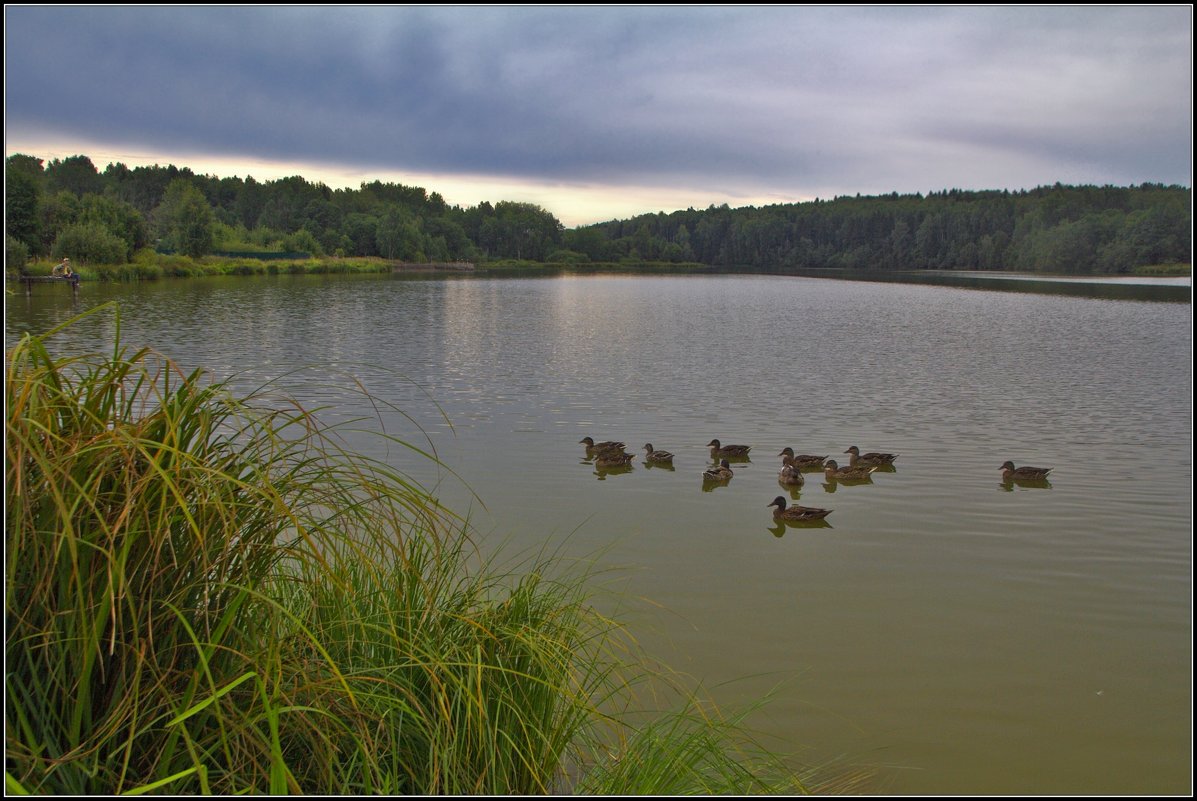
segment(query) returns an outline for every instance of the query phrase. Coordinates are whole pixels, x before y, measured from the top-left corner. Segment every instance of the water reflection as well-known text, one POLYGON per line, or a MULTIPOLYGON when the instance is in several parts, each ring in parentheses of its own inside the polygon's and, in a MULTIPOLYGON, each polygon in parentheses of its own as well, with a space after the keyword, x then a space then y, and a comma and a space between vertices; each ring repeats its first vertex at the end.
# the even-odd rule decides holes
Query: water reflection
POLYGON ((819 519, 805 522, 797 521, 785 521, 783 522, 775 521, 773 526, 766 529, 777 538, 782 538, 788 529, 832 529, 833 527, 827 519, 819 519))
POLYGON ((605 468, 596 468, 593 473, 599 481, 605 480, 610 476, 614 476, 632 473, 634 470, 631 465, 624 465, 624 466, 605 468))
POLYGON ((840 486, 862 486, 873 485, 872 476, 867 476, 863 478, 847 479, 828 478, 822 485, 826 493, 835 493, 840 486))
POLYGON ((1003 491, 1012 492, 1016 486, 1020 488, 1029 489, 1050 489, 1053 487, 1048 479, 1020 479, 1012 478, 1010 479, 1004 479, 1000 482, 999 486, 1003 491))

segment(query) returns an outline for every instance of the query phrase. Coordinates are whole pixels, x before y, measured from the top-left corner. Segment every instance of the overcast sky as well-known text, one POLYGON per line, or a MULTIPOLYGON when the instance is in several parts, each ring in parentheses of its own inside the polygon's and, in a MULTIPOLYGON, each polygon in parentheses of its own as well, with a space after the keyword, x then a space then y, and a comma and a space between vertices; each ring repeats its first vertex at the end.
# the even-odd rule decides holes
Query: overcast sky
POLYGON ((6 150, 52 159, 83 153, 102 170, 109 162, 174 164, 207 173, 268 179, 295 174, 341 187, 376 178, 423 186, 460 205, 507 199, 541 203, 570 226, 649 211, 801 201, 817 197, 962 188, 1024 188, 1053 183, 1133 184, 1145 181, 1192 185, 1192 7, 1128 7, 339 7, 5 7, 6 150))

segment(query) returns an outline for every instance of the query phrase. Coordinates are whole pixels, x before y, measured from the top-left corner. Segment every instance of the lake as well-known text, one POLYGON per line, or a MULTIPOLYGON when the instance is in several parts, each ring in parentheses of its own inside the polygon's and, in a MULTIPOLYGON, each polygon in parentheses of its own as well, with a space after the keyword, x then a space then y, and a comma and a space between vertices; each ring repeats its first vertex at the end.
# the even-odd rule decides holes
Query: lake
MULTIPOLYGON (((128 285, 83 284, 76 302, 59 286, 7 298, 6 337, 50 326, 107 299, 120 301, 122 337, 251 388, 273 378, 335 421, 389 432, 436 451, 441 468, 364 433, 351 440, 413 474, 475 523, 483 546, 514 558, 543 552, 597 560, 605 585, 623 594, 623 617, 644 648, 732 708, 771 693, 755 724, 769 746, 809 762, 872 765, 881 791, 903 794, 1181 794, 1192 789, 1192 305, 1102 292, 1070 294, 781 276, 563 276, 540 278, 359 276, 197 279, 128 285), (796 497, 776 483, 782 447, 847 461, 850 446, 899 453, 895 468, 861 484, 830 483, 812 472, 796 497), (727 486, 703 487, 710 439, 754 446, 727 486), (628 472, 596 472, 578 440, 620 439, 639 455, 628 472), (767 504, 776 496, 834 510, 823 527, 775 527, 767 504), (1047 483, 1003 484, 998 467, 1005 461, 1054 468, 1047 483), (642 445, 675 452, 674 470, 644 466, 642 445), (350 390, 352 377, 387 405, 371 406, 350 390)), ((60 335, 55 348, 109 348, 115 319, 106 312, 60 335)))

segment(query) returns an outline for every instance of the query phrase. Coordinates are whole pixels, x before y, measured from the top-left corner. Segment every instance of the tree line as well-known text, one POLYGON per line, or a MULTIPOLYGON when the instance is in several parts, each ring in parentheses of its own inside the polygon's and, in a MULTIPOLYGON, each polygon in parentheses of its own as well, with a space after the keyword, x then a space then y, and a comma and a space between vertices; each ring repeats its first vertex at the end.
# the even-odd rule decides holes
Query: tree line
POLYGON ((538 262, 694 262, 731 269, 814 269, 829 268, 1006 270, 1122 274, 1141 266, 1191 262, 1191 191, 1184 187, 1147 184, 1132 187, 1060 185, 1017 191, 947 191, 920 194, 842 197, 809 202, 733 209, 723 206, 644 215, 566 230, 552 213, 534 204, 502 201, 464 208, 447 204, 439 193, 395 183, 363 182, 358 189, 333 189, 297 176, 270 181, 202 175, 172 165, 131 168, 116 162, 100 172, 86 155, 43 163, 39 158, 17 153, 6 161, 6 250, 10 266, 32 256, 121 264, 142 247, 199 257, 216 252, 286 252, 325 256, 375 257, 416 262, 523 260, 538 262))
POLYGON ((416 262, 481 261, 496 259, 548 260, 561 247, 564 228, 554 215, 535 204, 503 201, 464 208, 448 205, 439 194, 419 187, 374 181, 353 189, 333 189, 297 176, 270 181, 196 174, 186 167, 166 166, 129 167, 115 162, 100 172, 86 155, 49 161, 21 153, 6 159, 6 251, 10 265, 35 256, 108 264, 126 263, 142 247, 197 257, 219 252, 263 253, 280 251, 318 256, 354 256, 416 262))
POLYGON ((728 268, 781 269, 918 269, 1006 270, 1089 273, 1126 273, 1139 266, 1191 262, 1191 191, 1185 187, 1144 184, 1134 187, 1056 185, 1021 191, 945 191, 926 194, 841 197, 824 201, 732 209, 725 206, 647 215, 600 224, 567 234, 567 244, 593 257, 608 260, 626 257, 694 261, 728 268))

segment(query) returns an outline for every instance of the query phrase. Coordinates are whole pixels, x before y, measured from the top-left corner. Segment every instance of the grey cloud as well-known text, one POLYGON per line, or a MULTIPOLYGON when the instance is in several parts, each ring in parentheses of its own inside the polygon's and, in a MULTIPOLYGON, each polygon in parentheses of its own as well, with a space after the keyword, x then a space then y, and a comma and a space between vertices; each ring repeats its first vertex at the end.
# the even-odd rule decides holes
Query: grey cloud
POLYGON ((222 154, 430 172, 476 173, 555 180, 718 183, 800 193, 815 185, 903 190, 932 176, 956 186, 981 173, 1029 185, 1065 180, 1046 166, 1056 159, 1070 180, 1187 182, 1191 171, 1191 10, 1183 8, 753 8, 483 7, 417 8, 185 7, 181 8, 11 7, 6 10, 7 119, 10 131, 36 127, 152 147, 187 146, 222 154), (1008 164, 987 172, 944 158, 944 145, 1008 164))

